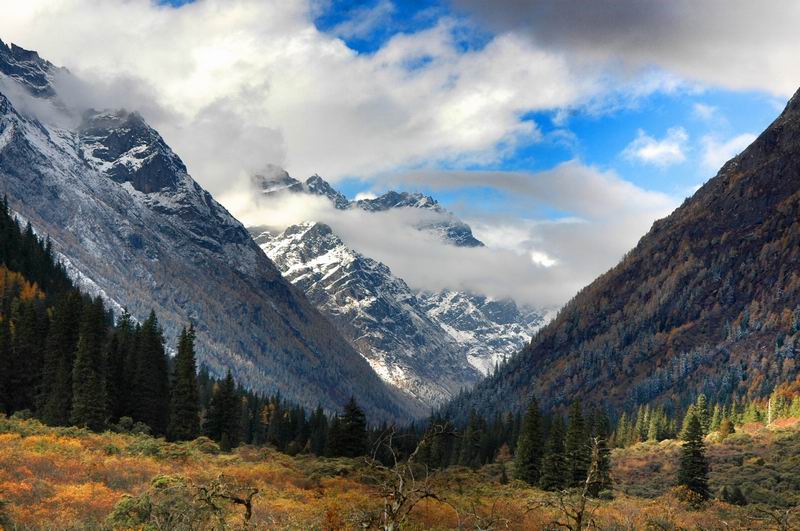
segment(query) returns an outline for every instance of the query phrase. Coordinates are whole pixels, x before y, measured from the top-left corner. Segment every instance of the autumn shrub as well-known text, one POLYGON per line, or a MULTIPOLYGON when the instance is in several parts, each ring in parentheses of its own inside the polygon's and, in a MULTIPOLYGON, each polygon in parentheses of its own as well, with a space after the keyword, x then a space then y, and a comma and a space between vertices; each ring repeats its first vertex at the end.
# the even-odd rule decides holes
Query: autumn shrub
POLYGON ((197 503, 187 479, 177 476, 158 476, 151 481, 149 489, 137 496, 125 495, 116 505, 105 522, 113 529, 134 529, 145 528, 157 531, 175 531, 203 529, 212 522, 224 522, 223 518, 209 506, 197 503))
POLYGON ((685 506, 692 509, 697 510, 705 506, 706 502, 705 498, 694 491, 683 485, 673 487, 670 491, 670 494, 677 500, 685 506))
POLYGON ((187 443, 191 450, 198 452, 202 454, 216 455, 221 452, 219 445, 208 437, 201 436, 187 443))

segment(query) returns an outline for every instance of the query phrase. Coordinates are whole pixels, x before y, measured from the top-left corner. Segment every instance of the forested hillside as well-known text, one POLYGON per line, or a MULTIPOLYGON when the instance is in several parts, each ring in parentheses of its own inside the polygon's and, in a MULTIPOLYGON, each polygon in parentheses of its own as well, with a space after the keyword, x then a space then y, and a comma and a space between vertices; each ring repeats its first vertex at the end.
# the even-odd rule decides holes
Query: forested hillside
POLYGON ((798 92, 775 122, 747 149, 731 161, 670 216, 657 222, 619 264, 580 292, 524 350, 474 390, 456 399, 445 411, 463 420, 471 408, 483 413, 520 409, 535 395, 545 407, 564 408, 575 396, 620 412, 653 402, 672 410, 683 408, 702 392, 712 401, 729 402, 734 398, 767 395, 778 382, 793 380, 798 371, 797 359, 800 322, 800 96, 798 92))

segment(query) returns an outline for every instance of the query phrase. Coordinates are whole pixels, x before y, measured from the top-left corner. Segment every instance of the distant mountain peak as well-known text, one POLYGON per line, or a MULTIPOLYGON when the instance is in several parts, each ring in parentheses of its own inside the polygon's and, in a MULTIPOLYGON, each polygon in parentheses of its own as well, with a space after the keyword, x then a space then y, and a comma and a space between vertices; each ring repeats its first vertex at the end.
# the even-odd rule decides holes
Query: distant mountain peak
POLYGON ((336 208, 342 210, 349 208, 352 203, 343 194, 333 188, 330 184, 317 174, 314 174, 305 181, 303 187, 306 192, 312 194, 326 197, 331 200, 336 208))
POLYGON ((350 200, 316 173, 302 183, 291 177, 283 170, 274 166, 268 175, 260 174, 253 177, 252 181, 256 190, 263 195, 273 195, 291 193, 302 193, 328 198, 337 210, 358 209, 370 212, 385 212, 393 209, 412 208, 434 213, 432 218, 420 221, 416 228, 423 231, 435 234, 445 242, 464 247, 480 247, 485 245, 474 236, 469 226, 443 207, 433 197, 417 192, 407 192, 389 191, 373 199, 350 200))
POLYGON ((4 74, 19 83, 35 96, 44 97, 50 97, 54 95, 53 78, 54 73, 61 70, 48 61, 41 58, 37 52, 25 49, 13 44, 7 45, 0 39, 0 73, 4 74))

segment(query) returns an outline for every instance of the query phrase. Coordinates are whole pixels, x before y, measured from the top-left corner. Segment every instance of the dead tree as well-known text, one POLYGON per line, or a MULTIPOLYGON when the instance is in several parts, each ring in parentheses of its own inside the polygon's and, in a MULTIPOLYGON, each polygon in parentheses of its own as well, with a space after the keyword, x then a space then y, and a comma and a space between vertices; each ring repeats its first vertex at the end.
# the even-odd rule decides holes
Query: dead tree
MULTIPOLYGON (((409 515, 416 505, 425 500, 433 500, 454 507, 442 498, 433 482, 433 478, 428 466, 417 462, 419 452, 437 438, 442 437, 455 436, 455 432, 447 426, 433 425, 423 436, 415 448, 407 458, 401 459, 394 445, 397 434, 394 425, 376 441, 371 457, 367 457, 368 465, 383 479, 378 487, 378 494, 383 500, 383 508, 378 522, 383 531, 397 531, 407 520, 409 515), (380 462, 377 457, 382 450, 390 456, 390 462, 388 466, 380 462)), ((377 522, 365 521, 364 527, 372 527, 377 522)), ((457 515, 458 511, 453 508, 457 515)))
POLYGON ((597 480, 599 472, 598 467, 600 459, 600 452, 599 437, 594 437, 591 441, 592 457, 586 479, 580 489, 566 489, 558 492, 549 498, 529 504, 528 512, 541 508, 555 508, 562 516, 553 520, 550 525, 560 529, 565 529, 569 531, 580 531, 597 527, 593 517, 599 505, 590 497, 591 485, 597 480))
POLYGON ((195 485, 197 493, 197 499, 211 508, 218 513, 223 512, 218 505, 219 500, 244 507, 243 522, 243 527, 246 529, 252 516, 252 512, 253 498, 259 493, 259 489, 246 485, 242 485, 238 481, 225 478, 224 475, 220 475, 215 480, 208 484, 202 485, 195 485))

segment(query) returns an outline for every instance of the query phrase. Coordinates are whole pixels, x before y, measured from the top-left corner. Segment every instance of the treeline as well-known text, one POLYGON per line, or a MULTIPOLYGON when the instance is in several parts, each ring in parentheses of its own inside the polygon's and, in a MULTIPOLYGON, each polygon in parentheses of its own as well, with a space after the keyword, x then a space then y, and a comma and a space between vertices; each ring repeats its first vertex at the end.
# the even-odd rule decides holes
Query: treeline
POLYGON ((735 426, 751 423, 762 423, 767 425, 782 418, 800 418, 800 392, 791 385, 784 384, 775 388, 768 398, 756 399, 747 398, 735 399, 726 403, 710 403, 704 394, 699 394, 696 400, 680 413, 672 414, 662 407, 640 406, 636 412, 631 414, 624 413, 620 415, 611 439, 612 446, 620 448, 647 441, 659 441, 678 438, 684 430, 688 417, 692 414, 697 415, 704 436, 712 432, 717 432, 725 436, 735 431, 735 426))

